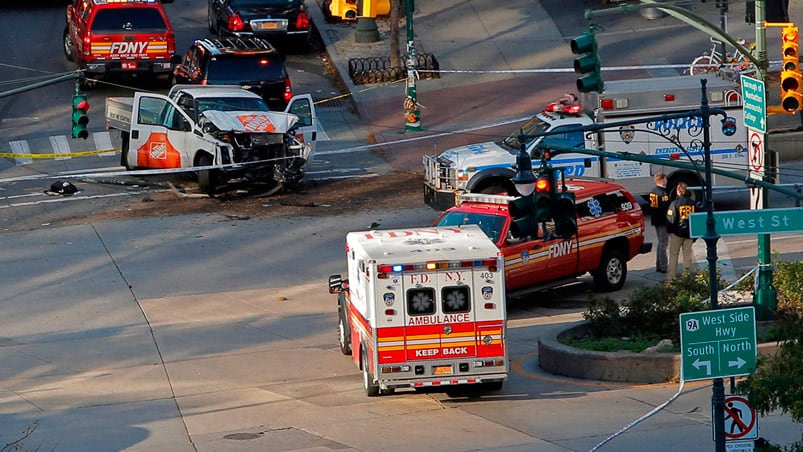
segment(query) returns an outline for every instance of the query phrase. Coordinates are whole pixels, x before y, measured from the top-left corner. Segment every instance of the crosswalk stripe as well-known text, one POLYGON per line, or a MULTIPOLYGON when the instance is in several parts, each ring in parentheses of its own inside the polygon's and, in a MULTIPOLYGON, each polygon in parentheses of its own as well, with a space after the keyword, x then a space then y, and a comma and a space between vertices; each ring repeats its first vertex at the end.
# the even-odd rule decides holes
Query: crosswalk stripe
MULTIPOLYGON (((31 154, 30 149, 27 141, 23 140, 19 141, 14 141, 8 143, 13 154, 31 154)), ((16 163, 24 165, 27 164, 32 164, 33 160, 32 158, 25 157, 21 158, 15 158, 16 163)))
POLYGON ((70 153, 71 151, 67 138, 63 135, 56 136, 51 136, 49 137, 52 149, 54 154, 60 155, 60 157, 56 157, 55 161, 56 160, 66 160, 71 159, 70 153))
MULTIPOLYGON (((103 150, 108 149, 114 149, 111 141, 110 134, 107 130, 103 132, 92 132, 92 139, 95 145, 95 149, 103 150)), ((116 156, 116 151, 110 151, 110 152, 98 154, 99 157, 116 156)))
MULTIPOLYGON (((737 279, 737 275, 729 253, 727 243, 721 239, 717 241, 717 267, 721 277, 725 282, 730 283, 737 279)), ((707 268, 708 264, 707 257, 707 246, 701 238, 695 242, 692 247, 693 259, 696 265, 701 268, 707 268)))

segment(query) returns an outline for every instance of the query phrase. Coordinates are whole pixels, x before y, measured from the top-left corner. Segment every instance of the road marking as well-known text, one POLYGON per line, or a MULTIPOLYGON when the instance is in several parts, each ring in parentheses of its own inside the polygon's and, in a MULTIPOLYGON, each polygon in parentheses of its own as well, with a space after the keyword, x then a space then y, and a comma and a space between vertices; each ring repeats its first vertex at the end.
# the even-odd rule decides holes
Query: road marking
MULTIPOLYGON (((30 154, 30 149, 27 141, 23 140, 19 141, 14 141, 8 143, 13 154, 30 154)), ((15 163, 21 165, 32 164, 33 161, 32 158, 24 157, 19 158, 15 158, 15 163)))
MULTIPOLYGON (((716 251, 718 256, 717 263, 721 278, 727 282, 732 282, 738 279, 733 263, 730 256, 727 243, 721 239, 717 241, 716 251)), ((693 243, 692 249, 693 259, 696 265, 701 268, 707 268, 707 247, 704 240, 698 240, 693 243)), ((682 257, 678 260, 681 261, 682 257)))
POLYGON ((67 160, 71 159, 70 153, 71 151, 67 138, 63 134, 58 136, 51 136, 49 137, 52 149, 54 154, 62 155, 56 158, 55 160, 67 160))
POLYGON ((54 203, 95 199, 110 198, 146 194, 151 193, 166 192, 171 190, 165 189, 160 189, 156 190, 143 190, 127 192, 87 196, 67 196, 49 197, 45 199, 25 202, 18 202, 5 205, 0 205, 0 209, 4 209, 18 207, 32 206, 42 204, 54 203))
POLYGON ((110 134, 107 130, 103 132, 92 132, 92 139, 95 145, 95 149, 104 150, 111 150, 108 152, 98 154, 99 157, 115 156, 117 153, 112 144, 110 134))

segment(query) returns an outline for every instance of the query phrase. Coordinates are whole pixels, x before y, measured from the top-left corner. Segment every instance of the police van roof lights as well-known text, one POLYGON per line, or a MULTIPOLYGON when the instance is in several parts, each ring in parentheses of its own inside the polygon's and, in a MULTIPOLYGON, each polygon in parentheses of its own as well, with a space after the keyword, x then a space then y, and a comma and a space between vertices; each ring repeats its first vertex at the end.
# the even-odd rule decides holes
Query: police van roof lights
POLYGON ((567 94, 566 96, 554 102, 548 103, 544 110, 546 112, 552 112, 565 114, 578 115, 582 112, 582 106, 578 100, 577 96, 573 94, 567 94))

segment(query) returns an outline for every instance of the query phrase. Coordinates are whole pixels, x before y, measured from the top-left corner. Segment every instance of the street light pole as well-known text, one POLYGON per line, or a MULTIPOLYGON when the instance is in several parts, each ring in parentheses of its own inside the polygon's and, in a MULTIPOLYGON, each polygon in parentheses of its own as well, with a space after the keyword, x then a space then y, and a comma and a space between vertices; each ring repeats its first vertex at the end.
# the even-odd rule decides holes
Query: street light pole
MULTIPOLYGON (((759 234, 757 241, 757 249, 759 268, 757 286, 754 293, 754 303, 757 311, 756 315, 758 320, 768 320, 772 318, 776 309, 777 301, 777 293, 772 283, 773 271, 771 264, 771 242, 769 234, 759 234)), ((760 63, 757 68, 759 77, 764 84, 766 91, 768 74, 768 62, 766 46, 766 7, 765 0, 755 0, 756 49, 757 57, 760 63)), ((770 155, 768 139, 769 135, 763 132, 764 151, 763 161, 766 168, 770 155)), ((769 194, 768 190, 761 189, 761 209, 769 209, 769 194)), ((767 95, 765 90, 765 100, 767 95)))
MULTIPOLYGON (((720 237, 717 232, 714 214, 713 191, 713 175, 711 157, 710 120, 711 112, 708 102, 706 90, 707 80, 702 78, 701 83, 702 96, 701 101, 701 114, 703 134, 704 161, 705 167, 705 198, 704 203, 707 214, 706 221, 706 232, 702 238, 706 244, 709 279, 709 295, 711 311, 718 309, 718 282, 716 262, 718 258, 716 249, 717 243, 720 237)), ((712 402, 715 448, 715 452, 725 452, 724 413, 724 383, 722 378, 713 378, 712 402)))
POLYGON ((406 90, 406 98, 404 103, 405 115, 405 131, 422 131, 419 106, 417 102, 416 89, 416 79, 417 75, 416 66, 417 59, 415 53, 413 24, 414 0, 404 0, 405 4, 406 26, 407 35, 406 56, 406 61, 405 63, 407 71, 406 90))

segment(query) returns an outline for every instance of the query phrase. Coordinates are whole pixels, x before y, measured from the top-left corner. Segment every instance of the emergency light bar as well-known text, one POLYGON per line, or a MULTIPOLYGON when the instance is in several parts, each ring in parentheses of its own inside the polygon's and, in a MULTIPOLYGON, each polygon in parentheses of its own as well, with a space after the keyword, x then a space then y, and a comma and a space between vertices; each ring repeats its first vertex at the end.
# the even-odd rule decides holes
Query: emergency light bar
POLYGON ((145 3, 149 4, 158 3, 160 0, 95 0, 95 4, 111 4, 134 3, 145 3))
POLYGON ((378 265, 379 278, 385 279, 388 273, 399 273, 413 271, 430 271, 442 269, 459 268, 488 267, 490 272, 497 272, 496 263, 496 259, 487 259, 485 260, 455 261, 436 261, 412 264, 404 264, 378 265))
POLYGON ((507 206, 511 200, 517 199, 516 197, 504 195, 498 195, 478 193, 460 193, 457 195, 456 204, 459 205, 465 202, 470 202, 502 205, 507 206))

